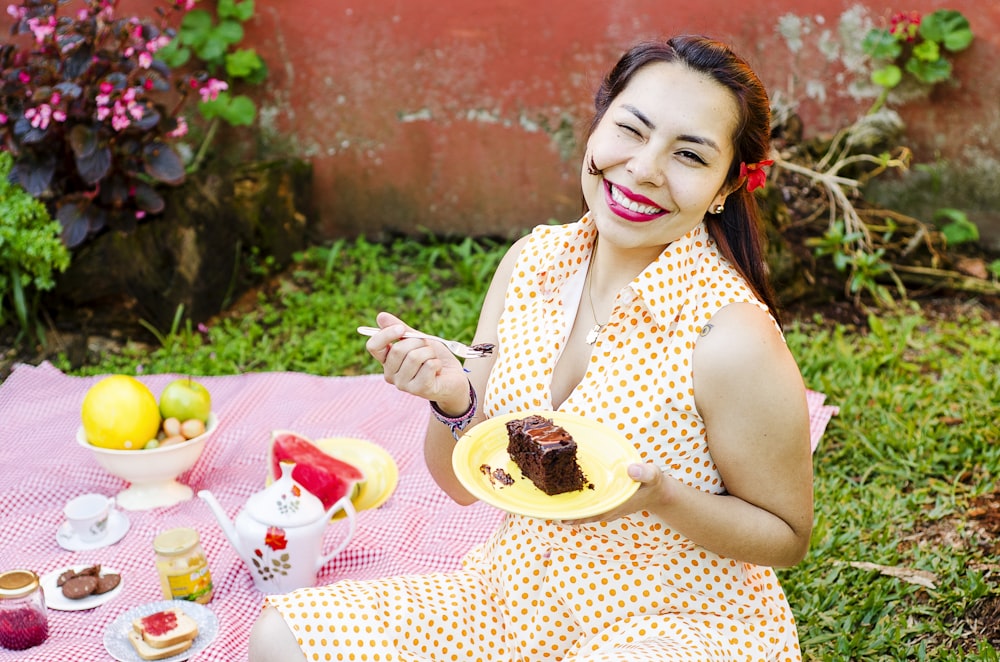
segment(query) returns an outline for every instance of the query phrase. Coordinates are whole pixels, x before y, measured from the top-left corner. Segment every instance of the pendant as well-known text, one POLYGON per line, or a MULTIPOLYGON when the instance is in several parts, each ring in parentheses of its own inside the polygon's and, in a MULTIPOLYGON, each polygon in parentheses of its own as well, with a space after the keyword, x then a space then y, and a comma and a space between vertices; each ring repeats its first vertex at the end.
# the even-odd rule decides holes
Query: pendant
POLYGON ((586 345, 591 345, 595 344, 600 334, 603 329, 604 325, 600 324, 595 324, 593 328, 589 331, 585 339, 586 345))

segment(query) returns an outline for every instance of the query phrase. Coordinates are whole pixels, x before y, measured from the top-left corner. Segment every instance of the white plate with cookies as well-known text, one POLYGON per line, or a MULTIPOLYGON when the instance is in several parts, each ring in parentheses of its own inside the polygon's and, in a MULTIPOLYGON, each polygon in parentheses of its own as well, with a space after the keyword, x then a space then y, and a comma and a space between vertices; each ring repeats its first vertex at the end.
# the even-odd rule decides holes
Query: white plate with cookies
POLYGON ((162 662, 177 662, 188 659, 206 648, 216 637, 219 627, 218 617, 209 609, 198 603, 180 600, 164 600, 138 606, 119 615, 105 630, 104 639, 105 648, 112 657, 120 662, 144 662, 148 660, 158 660, 162 662), (164 635, 154 632, 152 637, 143 637, 142 624, 146 618, 161 616, 178 609, 185 616, 177 631, 164 635), (181 630, 185 630, 190 633, 185 635, 181 630))
POLYGON ((117 597, 123 588, 123 583, 120 573, 112 567, 92 565, 75 565, 54 570, 40 577, 40 584, 43 588, 47 608, 60 611, 78 611, 92 609, 104 604, 117 597), (81 583, 80 575, 94 577, 93 581, 81 583))

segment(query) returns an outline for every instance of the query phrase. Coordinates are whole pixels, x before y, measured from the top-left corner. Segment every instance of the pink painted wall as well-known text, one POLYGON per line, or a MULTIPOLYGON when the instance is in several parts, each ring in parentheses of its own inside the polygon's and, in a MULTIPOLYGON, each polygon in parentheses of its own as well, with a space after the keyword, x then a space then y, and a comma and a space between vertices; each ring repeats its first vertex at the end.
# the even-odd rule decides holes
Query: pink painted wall
MULTIPOLYGON (((268 81, 253 93, 260 103, 260 156, 295 155, 311 159, 315 170, 315 227, 326 237, 385 231, 447 231, 496 234, 515 232, 550 219, 567 220, 580 212, 578 186, 580 145, 599 78, 623 50, 638 39, 687 32, 705 33, 730 41, 749 58, 773 94, 796 100, 808 135, 833 131, 863 112, 872 100, 850 90, 849 84, 868 77, 855 63, 865 29, 902 10, 960 9, 969 19, 977 39, 955 61, 957 84, 936 90, 929 99, 900 107, 918 160, 930 161, 939 156, 960 166, 989 160, 1000 172, 1000 77, 994 64, 1000 60, 1000 3, 990 0, 907 0, 901 4, 839 0, 699 0, 586 0, 540 2, 529 0, 256 0, 257 11, 246 40, 262 54, 271 69, 268 81)), ((129 0, 127 6, 155 6, 153 0, 129 0)))

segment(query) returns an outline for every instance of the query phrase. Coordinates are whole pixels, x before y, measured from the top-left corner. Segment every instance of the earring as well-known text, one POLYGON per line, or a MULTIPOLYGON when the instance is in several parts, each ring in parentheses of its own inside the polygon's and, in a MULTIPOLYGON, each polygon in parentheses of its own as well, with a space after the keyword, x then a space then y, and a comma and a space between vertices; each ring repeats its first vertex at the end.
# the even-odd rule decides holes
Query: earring
POLYGON ((722 204, 717 204, 711 209, 711 213, 716 215, 722 213, 724 210, 724 205, 722 204))

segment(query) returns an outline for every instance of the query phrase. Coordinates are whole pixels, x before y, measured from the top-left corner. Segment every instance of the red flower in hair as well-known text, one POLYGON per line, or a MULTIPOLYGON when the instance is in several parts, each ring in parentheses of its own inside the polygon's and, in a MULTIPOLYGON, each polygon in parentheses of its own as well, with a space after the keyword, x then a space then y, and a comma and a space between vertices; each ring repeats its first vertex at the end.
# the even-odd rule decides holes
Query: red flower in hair
POLYGON ((766 180, 766 172, 761 168, 774 164, 773 160, 768 159, 755 163, 741 163, 740 168, 740 177, 747 177, 747 190, 751 192, 758 188, 764 187, 766 180))

